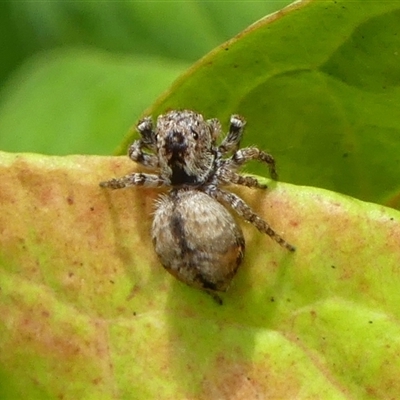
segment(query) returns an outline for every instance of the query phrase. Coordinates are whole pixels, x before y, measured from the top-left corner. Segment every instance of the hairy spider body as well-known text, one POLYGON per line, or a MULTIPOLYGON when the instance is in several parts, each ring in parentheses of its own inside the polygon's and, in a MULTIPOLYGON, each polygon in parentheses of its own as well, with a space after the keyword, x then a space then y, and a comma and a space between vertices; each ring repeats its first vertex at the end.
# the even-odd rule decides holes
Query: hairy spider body
POLYGON ((242 231, 226 208, 201 191, 180 189, 172 191, 170 195, 161 197, 158 201, 152 227, 152 237, 155 250, 165 268, 178 279, 194 287, 211 291, 226 291, 241 262, 244 254, 245 243, 242 231))
POLYGON ((228 205, 240 216, 290 251, 296 250, 281 237, 237 195, 221 188, 230 184, 234 184, 266 189, 266 185, 261 184, 253 177, 240 175, 237 171, 242 165, 251 160, 263 161, 268 165, 272 178, 276 179, 275 161, 272 156, 255 147, 239 148, 245 122, 243 118, 237 115, 231 115, 229 132, 218 146, 217 140, 221 132, 221 125, 217 119, 205 120, 202 115, 190 110, 174 110, 158 117, 155 130, 150 116, 143 119, 136 125, 141 137, 129 147, 129 155, 132 160, 150 169, 156 170, 157 174, 133 173, 118 179, 101 182, 100 186, 116 189, 134 186, 161 187, 171 188, 169 192, 157 201, 152 228, 152 235, 154 247, 161 263, 170 273, 183 282, 211 293, 217 301, 221 301, 215 292, 226 291, 243 258, 245 243, 241 229, 224 206, 228 205))

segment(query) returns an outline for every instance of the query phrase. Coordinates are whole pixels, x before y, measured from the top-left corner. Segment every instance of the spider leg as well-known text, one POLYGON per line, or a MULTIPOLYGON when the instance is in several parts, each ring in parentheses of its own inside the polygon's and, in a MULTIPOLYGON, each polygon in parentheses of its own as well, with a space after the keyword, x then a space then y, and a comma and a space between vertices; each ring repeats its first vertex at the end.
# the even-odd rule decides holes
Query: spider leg
POLYGON ((217 171, 216 175, 219 181, 228 184, 232 183, 234 184, 241 185, 249 187, 264 189, 268 187, 266 184, 262 184, 255 178, 251 176, 244 176, 239 174, 233 170, 223 167, 222 167, 217 171))
POLYGON ((218 119, 214 118, 206 121, 206 122, 209 127, 211 131, 213 142, 214 144, 215 142, 215 141, 219 136, 221 133, 221 125, 218 119))
POLYGON ((239 146, 243 133, 246 122, 241 116, 235 114, 231 116, 230 121, 230 126, 229 131, 227 135, 218 148, 222 155, 230 151, 236 151, 239 146))
POLYGON ((153 154, 146 153, 142 150, 148 146, 142 140, 136 140, 129 148, 128 153, 129 157, 134 161, 148 168, 155 168, 159 167, 159 162, 157 156, 153 154))
POLYGON ((137 129, 141 136, 139 140, 135 140, 129 148, 128 153, 129 157, 134 161, 148 168, 155 168, 159 167, 158 157, 154 154, 149 154, 143 150, 146 149, 156 152, 156 137, 155 133, 153 129, 153 123, 151 117, 146 117, 139 121, 137 125, 137 129))
POLYGON ((155 187, 168 186, 170 182, 167 182, 162 178, 158 175, 141 173, 133 173, 116 179, 112 179, 108 181, 104 181, 100 183, 100 186, 104 188, 119 189, 123 188, 136 186, 151 187, 155 187))
POLYGON ((151 117, 145 117, 139 121, 136 127, 141 136, 141 142, 143 146, 147 148, 152 150, 156 150, 156 135, 153 128, 153 123, 151 117))
POLYGON ((233 193, 225 191, 215 186, 209 186, 205 192, 213 198, 222 203, 230 205, 232 209, 236 211, 242 218, 251 223, 260 231, 268 235, 279 244, 284 247, 290 251, 295 251, 295 247, 287 242, 269 226, 269 224, 256 214, 252 210, 240 197, 233 193))
POLYGON ((256 147, 247 147, 238 150, 233 154, 231 158, 226 161, 224 168, 236 169, 240 167, 248 161, 255 160, 264 162, 268 165, 271 177, 276 181, 278 177, 276 170, 274 158, 269 154, 261 150, 256 147))

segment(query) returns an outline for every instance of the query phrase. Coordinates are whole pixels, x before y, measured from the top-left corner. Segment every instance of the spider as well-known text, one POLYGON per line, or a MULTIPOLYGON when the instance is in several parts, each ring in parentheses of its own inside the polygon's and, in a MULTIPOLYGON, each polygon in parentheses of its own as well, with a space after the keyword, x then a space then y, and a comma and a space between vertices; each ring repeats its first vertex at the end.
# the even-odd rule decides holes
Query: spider
POLYGON ((217 140, 221 133, 221 123, 216 119, 205 120, 202 115, 190 110, 174 110, 158 117, 155 129, 151 117, 147 117, 139 121, 136 128, 142 137, 130 146, 128 154, 132 160, 157 172, 152 174, 138 172, 100 183, 100 187, 115 189, 137 186, 170 188, 168 192, 157 199, 152 228, 152 239, 156 254, 164 268, 179 280, 189 285, 203 290, 211 294, 218 303, 223 303, 217 293, 227 290, 243 259, 245 248, 245 240, 241 229, 225 206, 229 206, 241 217, 252 224, 260 231, 268 235, 292 253, 296 249, 280 236, 237 195, 222 188, 231 184, 263 189, 268 187, 258 182, 254 177, 240 175, 237 171, 242 165, 251 160, 263 161, 268 165, 271 177, 277 179, 274 157, 256 147, 238 148, 246 122, 240 115, 231 115, 229 132, 218 146, 217 140))

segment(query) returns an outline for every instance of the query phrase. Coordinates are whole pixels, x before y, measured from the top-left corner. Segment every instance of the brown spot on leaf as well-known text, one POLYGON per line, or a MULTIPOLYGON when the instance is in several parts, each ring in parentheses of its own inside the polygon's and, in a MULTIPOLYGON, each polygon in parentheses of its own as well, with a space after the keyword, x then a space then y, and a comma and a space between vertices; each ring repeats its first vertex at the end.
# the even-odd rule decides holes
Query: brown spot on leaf
POLYGON ((276 363, 267 356, 256 362, 247 361, 243 355, 235 359, 231 355, 241 353, 233 349, 231 354, 217 356, 214 366, 204 378, 202 384, 202 392, 199 398, 204 399, 227 399, 231 400, 242 399, 262 399, 266 398, 275 399, 289 399, 296 398, 301 388, 301 383, 298 378, 298 374, 295 364, 291 365, 288 370, 283 373, 277 370, 276 363))

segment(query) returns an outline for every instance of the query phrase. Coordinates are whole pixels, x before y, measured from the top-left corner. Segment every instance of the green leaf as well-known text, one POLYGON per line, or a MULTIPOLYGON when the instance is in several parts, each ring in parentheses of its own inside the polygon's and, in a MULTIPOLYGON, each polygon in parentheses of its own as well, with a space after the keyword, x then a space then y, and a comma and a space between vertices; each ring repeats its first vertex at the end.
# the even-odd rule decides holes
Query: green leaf
POLYGON ((87 148, 86 153, 95 154, 109 153, 111 149, 116 147, 132 124, 136 115, 150 102, 154 99, 161 89, 167 87, 187 65, 173 61, 142 57, 118 56, 92 49, 75 49, 73 50, 56 50, 34 58, 16 74, 3 91, 3 100, 0 104, 0 131, 8 134, 0 135, 0 148, 10 151, 30 151, 34 149, 38 152, 64 154, 75 153, 87 148))
MULTIPOLYGON (((262 20, 201 60, 192 68, 147 112, 155 116, 169 108, 196 108, 208 117, 218 117, 227 122, 230 113, 239 112, 249 121, 244 144, 256 144, 268 149, 278 158, 281 180, 327 188, 367 200, 398 207, 400 195, 397 177, 399 173, 399 114, 396 108, 400 96, 397 27, 400 21, 400 4, 396 2, 372 2, 339 0, 334 2, 303 1, 262 20)), ((154 69, 154 59, 150 58, 139 70, 124 70, 119 58, 111 57, 115 66, 104 65, 95 54, 93 64, 80 65, 80 56, 73 52, 66 55, 65 69, 56 62, 53 68, 43 70, 41 82, 32 90, 25 91, 25 86, 5 99, 5 106, 0 107, 0 130, 11 134, 0 136, 0 147, 12 151, 26 151, 39 145, 39 152, 65 154, 84 149, 86 153, 105 153, 116 146, 122 135, 134 121, 144 107, 183 70, 184 64, 168 66, 165 70, 164 61, 154 69), (65 74, 47 87, 47 75, 51 76, 58 70, 65 74), (109 91, 94 82, 110 82, 109 91), (92 69, 96 71, 95 79, 91 78, 92 69)), ((70 20, 76 24, 87 5, 64 5, 57 15, 76 16, 70 20)), ((30 82, 30 72, 16 76, 15 82, 30 82)), ((207 6, 200 6, 213 11, 207 14, 219 22, 222 14, 207 6)), ((118 149, 125 154, 127 144, 133 139, 131 133, 118 149)), ((147 6, 131 5, 144 13, 147 6)), ((194 21, 196 13, 194 6, 189 21, 194 21)), ((110 31, 114 32, 112 18, 108 20, 110 31)), ((50 10, 45 21, 53 21, 50 10)), ((128 12, 138 18, 142 13, 128 12)), ((174 53, 180 47, 174 42, 174 53)), ((104 47, 109 42, 99 40, 104 47)), ((256 166, 251 172, 260 173, 256 166)), ((159 6, 168 7, 168 2, 159 6)))
MULTIPOLYGON (((183 75, 145 114, 157 115, 171 108, 188 108, 198 110, 208 117, 217 117, 227 122, 231 113, 240 113, 249 121, 243 144, 256 144, 271 151, 277 157, 281 179, 293 183, 321 187, 351 195, 360 199, 397 206, 400 193, 399 181, 400 169, 400 114, 397 107, 400 102, 400 36, 397 31, 400 24, 400 2, 372 2, 339 0, 335 1, 302 1, 261 20, 233 39, 208 54, 183 75)), ((129 136, 120 149, 125 149, 133 135, 129 136)), ((260 174, 261 170, 255 167, 250 171, 260 174)))
POLYGON ((298 249, 291 254, 248 224, 242 224, 247 243, 245 261, 220 307, 205 293, 178 282, 161 267, 153 251, 150 234, 151 216, 157 192, 142 188, 112 191, 99 188, 98 182, 130 172, 134 165, 127 157, 91 157, 87 156, 49 157, 0 153, 1 196, 0 207, 0 315, 0 361, 1 393, 3 399, 102 398, 251 398, 269 396, 273 398, 396 398, 400 391, 400 343, 399 312, 400 212, 319 189, 271 182, 268 191, 244 189, 234 190, 279 232, 298 249))
POLYGON ((163 91, 195 60, 257 19, 287 3, 265 2, 244 3, 240 2, 230 4, 196 1, 182 2, 44 2, 40 3, 14 2, 0 4, 0 28, 3 34, 0 38, 4 68, 0 66, 0 148, 5 151, 20 152, 24 151, 58 155, 75 153, 96 154, 110 154, 142 112, 163 91), (15 70, 5 85, 2 79, 1 71, 11 69, 13 61, 15 70), (33 53, 34 57, 22 62, 25 57, 33 53))
POLYGON ((101 49, 113 52, 168 58, 174 60, 194 61, 221 43, 239 32, 257 19, 290 3, 288 0, 257 2, 206 2, 199 0, 191 0, 183 2, 162 1, 152 2, 135 1, 127 2, 43 2, 34 4, 30 2, 13 2, 8 6, 11 11, 10 16, 14 21, 18 33, 23 34, 27 42, 32 43, 40 50, 60 46, 94 46, 101 49))
MULTIPOLYGON (((151 217, 157 192, 142 188, 112 191, 99 188, 98 182, 133 171, 135 165, 125 157, 55 157, 0 153, 0 235, 0 399, 108 398, 142 399, 211 398, 385 399, 399 397, 400 347, 399 308, 400 212, 321 189, 270 182, 268 191, 241 189, 234 190, 298 250, 291 254, 250 225, 242 223, 247 245, 245 260, 220 307, 204 293, 181 284, 162 269, 154 253, 150 237, 151 217)), ((298 182, 319 181, 326 187, 349 188, 362 198, 366 193, 379 200, 386 196, 388 182, 394 183, 397 122, 393 109, 397 99, 396 64, 388 62, 397 42, 387 40, 400 10, 396 2, 301 2, 256 25, 230 43, 201 61, 152 109, 156 115, 169 106, 200 109, 209 117, 218 116, 226 122, 233 111, 244 114, 250 125, 244 141, 269 149, 275 155, 283 178, 298 182), (368 48, 376 51, 374 57, 359 54, 361 39, 368 37, 368 48), (374 122, 381 133, 388 126, 390 135, 375 137, 366 129, 374 122), (348 69, 362 61, 372 68, 360 75, 348 69), (384 79, 390 83, 389 91, 378 84, 384 79), (376 53, 383 53, 379 64, 376 53)))

